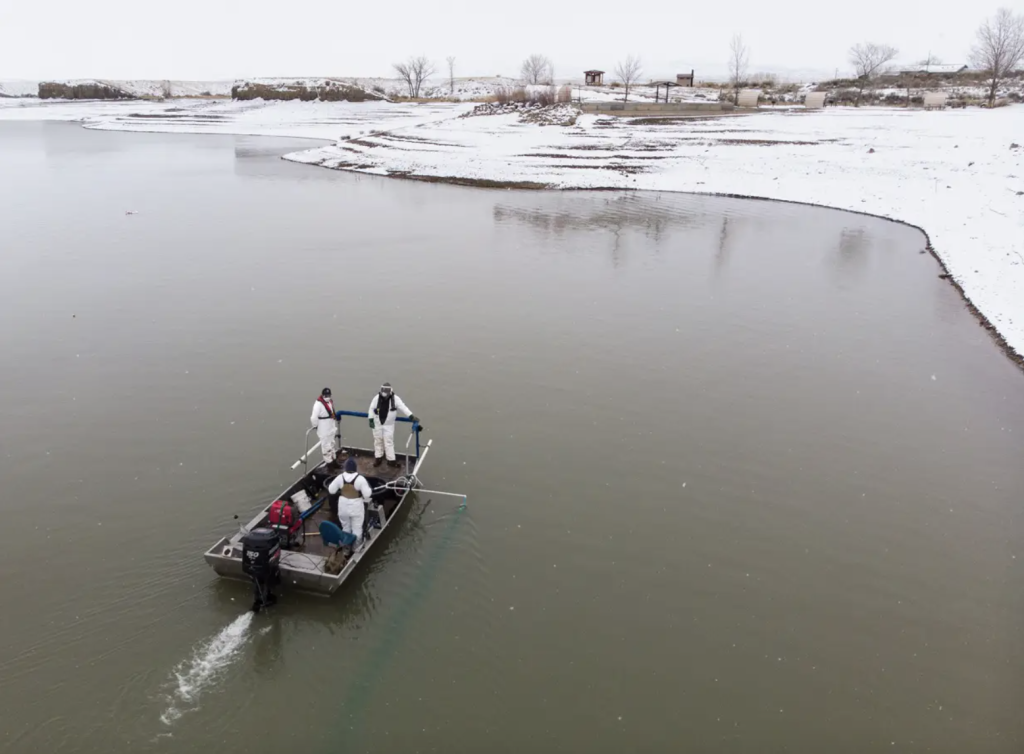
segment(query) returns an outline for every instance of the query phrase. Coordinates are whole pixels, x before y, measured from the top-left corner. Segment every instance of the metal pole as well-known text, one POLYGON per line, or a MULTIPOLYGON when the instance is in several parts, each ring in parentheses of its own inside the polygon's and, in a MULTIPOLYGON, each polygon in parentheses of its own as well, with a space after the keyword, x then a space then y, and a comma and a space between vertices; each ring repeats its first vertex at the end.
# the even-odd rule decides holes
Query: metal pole
MULTIPOLYGON (((309 433, 317 427, 312 427, 306 431, 305 442, 306 449, 305 454, 292 464, 291 469, 295 469, 299 465, 306 462, 309 454, 318 447, 320 446, 321 442, 319 439, 316 444, 311 447, 308 446, 308 441, 309 433)), ((308 467, 304 467, 304 471, 308 471, 308 467)))
POLYGON ((466 500, 467 496, 463 494, 416 488, 393 488, 396 489, 401 489, 415 493, 421 493, 434 494, 461 498, 466 500))

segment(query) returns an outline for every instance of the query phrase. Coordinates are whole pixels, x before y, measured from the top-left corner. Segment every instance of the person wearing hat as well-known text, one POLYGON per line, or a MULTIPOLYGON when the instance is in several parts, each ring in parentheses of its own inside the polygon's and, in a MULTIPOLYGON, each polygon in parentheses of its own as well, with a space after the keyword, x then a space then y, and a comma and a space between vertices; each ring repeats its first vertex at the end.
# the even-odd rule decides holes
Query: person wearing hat
POLYGON ((368 480, 358 472, 357 459, 351 455, 345 462, 344 471, 328 485, 328 491, 332 497, 338 494, 336 516, 343 531, 353 534, 356 538, 353 549, 358 549, 362 542, 365 506, 370 504, 373 492, 368 480))
POLYGON ((335 411, 332 398, 332 393, 330 387, 325 387, 314 403, 311 416, 312 426, 317 428, 317 433, 320 440, 322 456, 326 465, 334 464, 336 458, 337 446, 336 438, 338 430, 335 411))
POLYGON ((373 465, 376 467, 380 465, 385 455, 390 466, 397 466, 394 445, 394 426, 397 412, 401 412, 405 416, 410 418, 415 422, 420 421, 394 392, 389 382, 384 382, 379 392, 371 401, 368 412, 369 426, 373 430, 375 459, 373 465))

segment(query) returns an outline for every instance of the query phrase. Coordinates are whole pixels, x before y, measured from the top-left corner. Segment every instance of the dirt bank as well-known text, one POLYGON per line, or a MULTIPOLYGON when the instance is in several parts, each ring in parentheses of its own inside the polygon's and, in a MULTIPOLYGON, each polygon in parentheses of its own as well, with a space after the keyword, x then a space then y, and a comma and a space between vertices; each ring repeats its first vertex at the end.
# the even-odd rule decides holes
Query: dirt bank
POLYGON ((385 94, 336 80, 325 79, 316 81, 277 82, 271 83, 247 81, 237 82, 231 89, 232 98, 238 100, 250 100, 257 99, 270 100, 337 101, 358 102, 387 100, 385 94))

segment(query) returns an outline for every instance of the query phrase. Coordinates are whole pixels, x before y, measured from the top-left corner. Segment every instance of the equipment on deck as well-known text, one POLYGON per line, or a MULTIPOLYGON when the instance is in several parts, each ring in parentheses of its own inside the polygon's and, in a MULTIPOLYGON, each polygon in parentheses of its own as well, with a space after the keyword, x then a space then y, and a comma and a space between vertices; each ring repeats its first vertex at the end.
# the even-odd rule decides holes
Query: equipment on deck
POLYGON ((297 540, 303 531, 302 522, 297 504, 290 501, 280 499, 271 504, 268 513, 268 519, 269 527, 278 533, 283 547, 289 547, 297 540))

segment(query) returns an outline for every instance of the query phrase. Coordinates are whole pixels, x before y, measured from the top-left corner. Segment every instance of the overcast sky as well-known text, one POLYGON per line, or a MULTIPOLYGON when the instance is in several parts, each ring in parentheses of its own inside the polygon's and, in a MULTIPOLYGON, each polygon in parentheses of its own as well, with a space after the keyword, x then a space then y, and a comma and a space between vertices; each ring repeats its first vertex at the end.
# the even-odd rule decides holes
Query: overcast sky
POLYGON ((173 4, 150 0, 0 0, 0 78, 225 79, 252 76, 389 76, 392 63, 411 54, 426 54, 442 66, 445 56, 457 56, 457 75, 516 75, 522 58, 535 51, 552 57, 558 78, 578 77, 584 68, 613 69, 616 61, 631 52, 642 57, 645 76, 665 76, 696 67, 698 78, 725 73, 731 35, 741 32, 750 48, 750 70, 814 77, 848 69, 847 50, 854 43, 873 40, 898 46, 901 62, 916 62, 930 52, 948 63, 965 63, 978 25, 998 4, 908 2, 904 0, 867 0, 846 4, 801 0, 671 3, 648 0, 575 2, 543 0, 414 2, 407 0, 358 4, 317 0, 246 0, 177 0, 173 4))

